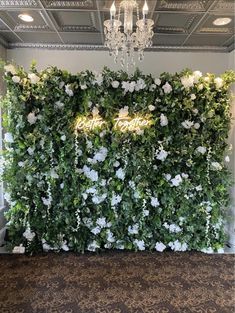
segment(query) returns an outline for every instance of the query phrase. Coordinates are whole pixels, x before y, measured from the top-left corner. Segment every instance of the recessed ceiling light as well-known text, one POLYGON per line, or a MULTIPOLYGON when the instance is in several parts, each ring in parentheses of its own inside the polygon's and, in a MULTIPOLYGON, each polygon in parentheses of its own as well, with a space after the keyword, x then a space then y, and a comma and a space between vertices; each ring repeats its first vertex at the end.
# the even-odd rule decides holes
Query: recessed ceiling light
POLYGON ((34 18, 33 20, 33 17, 27 14, 19 14, 18 17, 25 22, 33 22, 34 18))
POLYGON ((232 19, 230 18, 218 18, 214 20, 213 23, 213 24, 217 26, 221 26, 226 25, 230 23, 232 19))

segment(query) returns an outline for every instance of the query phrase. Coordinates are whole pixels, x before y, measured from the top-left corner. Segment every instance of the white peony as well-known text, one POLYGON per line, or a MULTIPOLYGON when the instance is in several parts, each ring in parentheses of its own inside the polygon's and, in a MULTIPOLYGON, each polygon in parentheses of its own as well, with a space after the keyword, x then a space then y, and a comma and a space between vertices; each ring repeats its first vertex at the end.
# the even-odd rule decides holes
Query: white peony
POLYGON ((14 83, 19 83, 21 79, 20 78, 19 76, 14 76, 13 75, 12 80, 14 83))
POLYGON ((163 252, 166 248, 166 246, 161 242, 157 242, 155 246, 156 251, 163 252))
POLYGON ((168 153, 168 152, 162 149, 162 150, 156 152, 156 157, 158 160, 165 161, 166 157, 167 159, 168 153))
POLYGON ((188 76, 185 76, 181 78, 181 82, 184 87, 185 88, 189 88, 194 86, 194 76, 192 75, 188 76))
POLYGON ((113 88, 118 88, 120 84, 118 81, 112 81, 111 85, 112 85, 113 88))
POLYGON ((155 197, 151 197, 151 205, 154 207, 158 207, 160 204, 158 200, 159 199, 155 197))
POLYGON ((185 121, 181 123, 184 128, 189 129, 194 125, 194 122, 193 121, 185 120, 185 121))
POLYGON ((217 77, 216 79, 215 77, 214 83, 215 81, 216 89, 220 89, 223 85, 224 82, 222 81, 224 80, 219 77, 217 77))
POLYGON ((34 73, 30 73, 29 72, 28 77, 30 80, 31 84, 37 84, 39 82, 40 78, 41 77, 39 77, 34 73))
POLYGON ((4 69, 6 73, 11 73, 12 75, 16 75, 16 72, 17 74, 15 67, 11 64, 7 64, 9 65, 5 65, 4 68, 4 69))
POLYGON ((7 132, 8 133, 5 133, 4 137, 4 141, 8 143, 13 143, 14 141, 13 137, 11 133, 7 132))
POLYGON ((153 111, 157 108, 155 106, 151 105, 149 105, 148 108, 150 111, 153 111))
POLYGON ((161 114, 160 117, 160 125, 163 126, 163 127, 168 125, 168 121, 167 116, 166 116, 163 114, 161 114))
POLYGON ((160 86, 161 84, 161 80, 158 78, 157 77, 154 81, 157 86, 160 86))
POLYGON ((167 82, 162 86, 162 90, 163 89, 165 94, 169 94, 172 90, 172 86, 167 82))
POLYGON ((65 93, 69 95, 71 98, 74 94, 73 91, 71 87, 71 84, 67 84, 66 86, 65 84, 65 93))
POLYGON ((38 118, 37 117, 34 112, 32 112, 27 115, 27 119, 30 124, 31 125, 35 124, 38 118))
POLYGON ((198 146, 200 147, 197 147, 196 151, 202 154, 205 154, 207 150, 207 148, 203 146, 198 146))
POLYGON ((116 172, 116 177, 117 177, 122 180, 126 179, 125 178, 125 173, 123 169, 121 168, 119 168, 116 172))

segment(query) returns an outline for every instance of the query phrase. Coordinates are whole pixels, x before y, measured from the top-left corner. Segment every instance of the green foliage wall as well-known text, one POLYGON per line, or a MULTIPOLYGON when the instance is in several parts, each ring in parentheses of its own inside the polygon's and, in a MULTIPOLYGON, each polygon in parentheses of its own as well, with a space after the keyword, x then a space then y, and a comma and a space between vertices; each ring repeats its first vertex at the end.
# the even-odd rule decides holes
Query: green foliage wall
POLYGON ((182 251, 194 249, 205 251, 220 250, 223 246, 225 238, 224 229, 224 214, 228 205, 229 173, 223 161, 228 161, 226 142, 230 125, 230 103, 228 93, 229 84, 234 80, 234 73, 228 72, 219 77, 209 74, 203 77, 199 71, 193 72, 187 70, 175 75, 164 73, 158 78, 154 78, 150 75, 145 76, 137 71, 131 76, 124 72, 113 72, 105 68, 102 73, 83 72, 76 75, 51 67, 39 73, 33 65, 31 73, 27 73, 21 68, 9 64, 5 66, 8 93, 3 102, 5 113, 4 119, 7 130, 5 136, 4 171, 3 178, 6 183, 6 198, 11 208, 7 211, 9 244, 13 247, 21 245, 29 252, 45 250, 57 250, 92 251, 105 248, 145 250, 150 249, 161 251, 167 248, 177 251, 182 251), (115 120, 118 116, 128 121, 132 118, 146 118, 151 121, 150 125, 124 131, 115 127, 115 120), (90 130, 75 130, 77 118, 102 119, 103 124, 90 130))

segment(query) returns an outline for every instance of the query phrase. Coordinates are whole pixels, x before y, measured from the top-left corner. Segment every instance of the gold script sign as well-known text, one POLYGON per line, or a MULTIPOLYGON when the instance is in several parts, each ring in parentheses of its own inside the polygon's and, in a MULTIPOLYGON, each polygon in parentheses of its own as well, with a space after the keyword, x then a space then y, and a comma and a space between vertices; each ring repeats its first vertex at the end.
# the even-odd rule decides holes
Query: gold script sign
POLYGON ((106 123, 102 118, 101 116, 97 115, 96 116, 91 118, 87 117, 79 117, 76 119, 75 128, 75 129, 77 132, 82 130, 85 131, 91 131, 97 128, 99 128, 103 127, 106 123))
POLYGON ((137 131, 144 128, 151 126, 152 122, 149 118, 148 116, 144 117, 140 116, 133 117, 125 116, 123 117, 118 117, 113 120, 115 120, 114 129, 118 129, 123 132, 130 131, 137 131))

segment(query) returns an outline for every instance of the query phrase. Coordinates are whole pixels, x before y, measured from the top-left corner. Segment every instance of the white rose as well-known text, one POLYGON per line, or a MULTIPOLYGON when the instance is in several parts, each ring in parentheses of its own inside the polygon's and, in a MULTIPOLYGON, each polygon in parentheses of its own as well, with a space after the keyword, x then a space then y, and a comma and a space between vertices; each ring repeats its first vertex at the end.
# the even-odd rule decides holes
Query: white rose
POLYGON ((5 65, 4 68, 5 72, 7 73, 11 73, 12 75, 16 75, 16 71, 15 67, 11 64, 7 64, 9 65, 5 65))
POLYGON ((155 246, 156 251, 163 252, 166 248, 166 246, 161 242, 157 242, 155 246))
POLYGON ((39 82, 40 78, 34 73, 31 73, 29 74, 28 75, 29 80, 30 78, 31 84, 37 84, 39 82))
POLYGON ((8 143, 13 143, 14 141, 13 137, 11 133, 7 132, 8 133, 5 133, 4 137, 4 141, 8 143))
POLYGON ((19 83, 20 81, 20 77, 18 76, 14 76, 13 75, 12 80, 14 83, 19 83))
POLYGON ((196 95, 195 94, 191 94, 190 96, 191 100, 195 100, 196 99, 196 95))
POLYGON ((203 146, 198 146, 200 147, 197 147, 196 151, 202 154, 205 154, 207 150, 207 148, 203 146))
POLYGON ((113 88, 118 88, 120 84, 118 81, 112 81, 111 85, 112 85, 113 88))
POLYGON ((35 124, 35 123, 37 120, 37 115, 36 117, 34 112, 32 112, 28 114, 27 119, 30 124, 31 125, 35 124))
POLYGON ((202 73, 199 71, 194 71, 193 73, 194 79, 194 83, 198 83, 199 79, 202 77, 202 73))
POLYGON ((157 86, 160 86, 161 84, 161 80, 158 78, 157 77, 154 81, 157 86))
POLYGON ((163 114, 161 114, 160 117, 160 125, 163 127, 168 125, 168 121, 167 116, 166 116, 163 114))
POLYGON ((215 81, 216 89, 220 89, 223 85, 223 79, 220 78, 220 77, 216 77, 218 78, 215 78, 214 83, 215 81))
POLYGON ((184 87, 185 88, 189 88, 194 86, 194 76, 190 75, 191 76, 185 76, 181 78, 181 82, 184 87))
POLYGON ((172 89, 171 85, 167 82, 162 86, 162 90, 163 89, 165 94, 167 94, 171 92, 172 90, 172 89))
POLYGON ((194 126, 195 129, 199 129, 200 128, 200 124, 199 123, 195 123, 194 126))
POLYGON ((189 129, 194 125, 194 122, 187 120, 185 120, 185 121, 181 123, 184 128, 189 129))
POLYGON ((148 108, 150 111, 153 111, 157 108, 155 106, 151 105, 149 105, 148 108))

